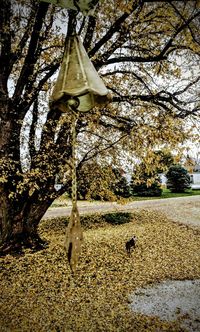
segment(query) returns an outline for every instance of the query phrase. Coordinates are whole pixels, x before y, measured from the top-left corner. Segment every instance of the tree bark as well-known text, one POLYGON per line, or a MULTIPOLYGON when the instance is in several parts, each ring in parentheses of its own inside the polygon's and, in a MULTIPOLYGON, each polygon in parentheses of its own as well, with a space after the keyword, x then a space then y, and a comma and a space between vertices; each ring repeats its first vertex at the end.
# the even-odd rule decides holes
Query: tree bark
POLYGON ((22 253, 24 249, 29 248, 36 251, 42 249, 47 246, 47 242, 43 239, 41 239, 38 233, 38 225, 46 211, 53 201, 51 200, 39 203, 31 202, 30 203, 28 197, 26 202, 22 203, 16 208, 15 204, 12 204, 6 197, 6 195, 2 195, 0 201, 0 255, 5 255, 8 253, 22 253))
MULTIPOLYGON (((5 95, 0 97, 0 116, 1 114, 0 127, 0 255, 17 252, 20 253, 26 248, 37 250, 44 248, 47 243, 38 235, 38 225, 46 211, 56 197, 64 192, 64 187, 61 192, 56 192, 54 188, 55 176, 58 173, 56 160, 61 156, 56 151, 57 147, 54 142, 54 131, 57 125, 50 120, 50 126, 47 119, 46 129, 41 140, 40 152, 35 151, 31 157, 31 168, 27 173, 23 173, 21 165, 20 154, 20 140, 21 122, 19 119, 21 113, 15 109, 11 99, 5 95), (55 155, 51 156, 46 149, 46 141, 50 143, 55 155), (37 169, 40 169, 40 174, 37 174, 37 169)), ((64 149, 66 158, 70 157, 71 149, 64 149)), ((60 117, 58 113, 53 114, 56 118, 54 122, 60 117)), ((67 141, 68 126, 64 136, 67 141)), ((53 112, 49 112, 50 116, 53 112)))

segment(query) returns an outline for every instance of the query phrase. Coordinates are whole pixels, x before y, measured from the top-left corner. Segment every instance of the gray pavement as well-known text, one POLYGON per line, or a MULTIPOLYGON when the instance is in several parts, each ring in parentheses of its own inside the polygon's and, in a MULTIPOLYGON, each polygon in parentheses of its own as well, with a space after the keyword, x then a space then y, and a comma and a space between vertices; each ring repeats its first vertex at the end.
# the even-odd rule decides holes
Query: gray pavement
MULTIPOLYGON (((130 211, 147 209, 160 211, 164 213, 171 219, 176 222, 192 225, 198 227, 200 226, 200 195, 195 196, 191 196, 174 198, 164 199, 147 200, 141 201, 133 201, 126 204, 119 204, 115 202, 78 202, 78 206, 80 214, 103 212, 120 211, 130 211)), ((70 215, 71 209, 71 204, 72 203, 68 202, 66 207, 50 207, 42 219, 46 219, 56 217, 66 216, 70 215)))

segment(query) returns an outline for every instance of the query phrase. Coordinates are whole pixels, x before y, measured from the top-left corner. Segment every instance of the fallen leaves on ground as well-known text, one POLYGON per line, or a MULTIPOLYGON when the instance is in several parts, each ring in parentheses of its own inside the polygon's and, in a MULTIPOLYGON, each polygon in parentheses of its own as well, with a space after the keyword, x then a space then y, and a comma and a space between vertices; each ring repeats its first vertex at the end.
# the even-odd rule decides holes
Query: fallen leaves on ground
POLYGON ((199 254, 200 244, 198 231, 186 226, 175 224, 158 212, 141 211, 132 213, 132 222, 115 225, 106 223, 105 218, 99 215, 87 217, 84 229, 84 242, 81 255, 76 274, 73 279, 70 272, 63 246, 65 231, 65 222, 61 219, 46 220, 41 223, 40 230, 41 236, 49 240, 49 248, 36 253, 26 250, 25 255, 20 257, 14 257, 10 255, 0 259, 1 266, 0 279, 1 288, 0 293, 0 331, 11 332, 50 332, 55 331, 72 332, 96 332, 100 331, 107 332, 139 332, 146 331, 159 332, 163 331, 174 332, 183 332, 177 322, 170 323, 161 321, 157 318, 131 313, 129 306, 129 296, 136 288, 167 279, 194 279, 200 277, 199 254), (138 238, 137 246, 129 257, 125 250, 125 242, 135 234, 138 238))

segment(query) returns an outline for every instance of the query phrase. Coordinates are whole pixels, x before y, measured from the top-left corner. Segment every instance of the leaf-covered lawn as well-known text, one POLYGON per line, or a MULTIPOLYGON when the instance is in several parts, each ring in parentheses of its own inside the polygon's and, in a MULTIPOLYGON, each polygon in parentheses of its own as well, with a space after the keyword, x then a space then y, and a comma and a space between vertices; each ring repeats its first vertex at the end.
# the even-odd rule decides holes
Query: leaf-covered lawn
POLYGON ((150 318, 132 313, 129 308, 129 295, 138 287, 167 279, 192 279, 200 277, 199 254, 200 244, 198 231, 190 228, 172 223, 159 213, 143 211, 133 213, 131 222, 116 225, 107 222, 99 216, 85 217, 84 244, 76 277, 72 280, 63 247, 65 228, 63 220, 54 219, 42 222, 40 229, 43 237, 48 239, 50 243, 48 249, 33 254, 27 250, 24 256, 18 257, 9 256, 0 259, 1 266, 0 281, 1 285, 0 292, 0 331, 40 332, 45 331, 81 332, 98 331, 108 332, 147 331, 158 331, 179 332, 184 330, 178 327, 178 322, 170 323, 165 323, 154 317, 150 318), (137 246, 129 258, 124 248, 125 243, 135 233, 138 238, 137 246), (91 219, 90 228, 88 225, 91 219))

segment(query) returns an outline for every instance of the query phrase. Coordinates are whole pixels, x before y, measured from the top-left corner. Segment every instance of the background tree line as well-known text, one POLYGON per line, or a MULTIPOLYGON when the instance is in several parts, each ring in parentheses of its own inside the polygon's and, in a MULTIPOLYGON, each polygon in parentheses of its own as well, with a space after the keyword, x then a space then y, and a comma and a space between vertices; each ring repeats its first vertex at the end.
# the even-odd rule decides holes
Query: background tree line
MULTIPOLYGON (((161 196, 165 185, 171 192, 178 193, 182 193, 191 188, 190 181, 190 177, 187 170, 182 165, 177 163, 175 158, 170 152, 166 153, 162 151, 158 151, 157 153, 160 157, 160 163, 161 167, 156 170, 153 168, 148 173, 144 164, 140 162, 134 169, 130 177, 130 181, 128 181, 128 174, 125 173, 122 168, 113 167, 107 164, 101 165, 97 161, 93 161, 86 163, 79 173, 78 177, 77 196, 79 200, 96 200, 113 201, 117 199, 129 198, 133 196, 150 197, 161 196), (167 180, 166 184, 161 183, 161 174, 165 174, 167 180), (165 167, 165 173, 163 170, 165 167)), ((68 196, 71 197, 71 182, 69 180, 67 192, 68 196)))

